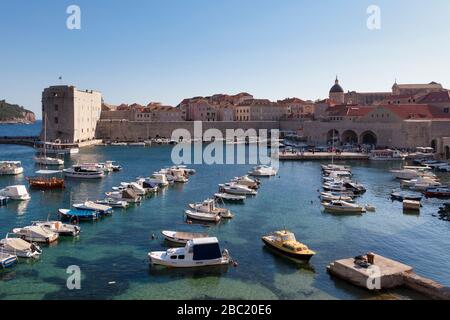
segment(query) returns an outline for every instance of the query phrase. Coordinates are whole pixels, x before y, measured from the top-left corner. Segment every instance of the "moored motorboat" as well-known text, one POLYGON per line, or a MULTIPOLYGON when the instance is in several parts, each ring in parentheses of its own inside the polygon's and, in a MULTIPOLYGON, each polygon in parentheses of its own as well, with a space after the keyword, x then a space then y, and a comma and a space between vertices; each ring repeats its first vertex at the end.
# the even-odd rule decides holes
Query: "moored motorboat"
POLYGON ((219 184, 220 191, 223 192, 230 194, 241 195, 256 195, 258 191, 249 188, 246 186, 236 184, 232 183, 229 183, 225 184, 219 184))
POLYGON ((190 240, 187 242, 185 247, 181 248, 171 248, 166 251, 153 251, 148 253, 149 260, 152 265, 160 265, 168 267, 184 268, 201 267, 220 265, 226 265, 230 263, 230 257, 227 250, 221 251, 219 244, 218 239, 214 237, 198 238, 190 240))
POLYGON ((108 198, 112 198, 112 199, 121 201, 125 201, 129 203, 139 203, 142 201, 142 197, 136 194, 132 189, 128 188, 127 189, 120 191, 106 192, 105 194, 108 198))
POLYGON ((127 208, 129 205, 127 201, 116 200, 111 198, 106 198, 103 200, 99 200, 95 201, 95 203, 112 207, 113 208, 127 208))
POLYGON ((0 196, 7 197, 12 200, 26 201, 31 199, 31 198, 25 186, 23 185, 16 185, 12 186, 9 186, 5 188, 0 190, 0 196))
POLYGON ((450 188, 448 185, 447 187, 443 187, 427 188, 424 193, 426 197, 432 198, 430 197, 441 198, 450 198, 450 188))
POLYGON ((178 244, 182 244, 184 245, 190 240, 196 239, 199 238, 204 238, 208 237, 208 233, 197 233, 187 232, 173 231, 169 231, 163 230, 165 231, 161 231, 162 234, 167 241, 178 244))
POLYGON ((272 167, 264 165, 260 165, 255 167, 250 171, 248 173, 249 175, 254 176, 258 176, 265 177, 274 176, 277 174, 277 170, 272 167))
POLYGON ((47 166, 60 166, 64 165, 64 160, 59 158, 55 158, 46 156, 38 156, 34 158, 36 164, 47 166))
POLYGON ((408 200, 412 200, 419 201, 422 199, 422 195, 420 194, 409 193, 398 190, 393 190, 390 195, 392 200, 403 201, 404 199, 408 200))
POLYGON ((357 204, 347 202, 340 200, 334 200, 330 202, 322 202, 322 204, 325 210, 329 212, 336 213, 355 213, 360 214, 366 211, 365 208, 357 204))
POLYGON ((195 211, 189 210, 185 210, 185 214, 186 214, 188 218, 196 220, 210 222, 214 222, 216 223, 220 221, 221 220, 221 216, 218 214, 214 214, 202 212, 195 211))
POLYGON ((13 254, 19 257, 24 258, 37 258, 42 252, 41 248, 37 244, 28 242, 20 238, 13 234, 7 234, 5 238, 0 241, 0 248, 1 252, 13 254))
POLYGON ((47 243, 47 244, 51 243, 55 241, 59 238, 59 234, 41 226, 27 226, 22 228, 14 228, 12 231, 13 233, 22 239, 30 242, 47 243))
POLYGON ((162 173, 153 173, 147 180, 148 182, 156 184, 162 187, 170 185, 166 175, 167 174, 162 173))
POLYGON ((236 177, 231 180, 231 182, 239 185, 243 185, 249 187, 247 188, 255 189, 255 190, 259 188, 260 184, 260 182, 259 180, 255 178, 255 179, 250 178, 248 175, 244 175, 246 176, 236 177))
POLYGON ((81 231, 80 227, 76 225, 69 224, 65 224, 60 221, 36 221, 32 222, 33 227, 34 226, 42 227, 58 234, 61 236, 70 236, 74 237, 79 235, 81 231))
POLYGON ((348 202, 352 202, 354 201, 352 197, 343 194, 331 192, 321 192, 320 198, 324 201, 342 200, 348 202))
POLYGON ((112 207, 105 205, 100 204, 90 201, 86 201, 82 203, 73 204, 73 207, 79 210, 83 210, 96 211, 101 215, 104 215, 111 214, 113 211, 112 207))
POLYGON ((63 220, 76 222, 83 221, 91 221, 96 220, 100 218, 100 213, 96 211, 87 210, 67 209, 59 209, 58 212, 63 220))
POLYGON ((214 196, 217 199, 219 199, 225 202, 234 202, 243 203, 246 198, 245 196, 236 195, 225 193, 215 193, 214 196))
POLYGON ((21 161, 0 161, 0 175, 18 175, 23 173, 24 171, 21 161))
POLYGON ((219 215, 222 217, 220 218, 230 219, 234 216, 231 212, 231 211, 225 208, 221 208, 216 206, 216 201, 213 199, 206 199, 206 200, 200 203, 193 203, 189 204, 189 207, 194 210, 200 212, 212 214, 219 215))
POLYGON ((104 177, 105 175, 103 170, 93 167, 88 167, 77 165, 76 165, 71 168, 66 169, 62 169, 65 176, 66 177, 82 179, 99 179, 104 177))
POLYGON ((277 231, 264 236, 261 238, 264 244, 282 254, 293 258, 305 261, 310 261, 311 257, 315 255, 315 252, 311 250, 305 245, 297 241, 294 234, 286 230, 277 231))

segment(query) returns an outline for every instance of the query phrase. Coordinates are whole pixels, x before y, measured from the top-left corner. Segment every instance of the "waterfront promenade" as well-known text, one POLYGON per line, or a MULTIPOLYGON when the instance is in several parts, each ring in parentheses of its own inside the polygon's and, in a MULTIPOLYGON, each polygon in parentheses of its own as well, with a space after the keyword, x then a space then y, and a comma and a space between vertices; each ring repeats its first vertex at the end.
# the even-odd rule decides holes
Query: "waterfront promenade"
POLYGON ((333 160, 331 159, 338 160, 369 160, 369 155, 364 153, 346 152, 339 153, 325 152, 281 152, 279 155, 279 159, 288 161, 289 160, 293 161, 298 159, 299 161, 303 160, 307 161, 308 160, 333 160))

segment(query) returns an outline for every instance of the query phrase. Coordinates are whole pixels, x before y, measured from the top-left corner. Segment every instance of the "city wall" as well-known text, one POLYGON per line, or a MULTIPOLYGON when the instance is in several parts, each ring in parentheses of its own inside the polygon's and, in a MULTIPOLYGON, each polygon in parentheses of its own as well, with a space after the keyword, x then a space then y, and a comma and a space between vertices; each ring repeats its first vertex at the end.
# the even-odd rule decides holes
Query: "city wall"
MULTIPOLYGON (((114 141, 143 141, 152 138, 162 137, 171 138, 173 130, 182 129, 186 130, 190 133, 192 138, 194 138, 194 122, 185 121, 179 122, 138 122, 123 120, 100 120, 97 125, 96 137, 99 139, 114 141)), ((280 129, 280 123, 275 121, 261 122, 221 122, 218 121, 214 122, 202 122, 202 134, 209 129, 219 129, 225 138, 226 133, 226 129, 244 129, 242 130, 254 129, 258 131, 260 129, 280 129)))

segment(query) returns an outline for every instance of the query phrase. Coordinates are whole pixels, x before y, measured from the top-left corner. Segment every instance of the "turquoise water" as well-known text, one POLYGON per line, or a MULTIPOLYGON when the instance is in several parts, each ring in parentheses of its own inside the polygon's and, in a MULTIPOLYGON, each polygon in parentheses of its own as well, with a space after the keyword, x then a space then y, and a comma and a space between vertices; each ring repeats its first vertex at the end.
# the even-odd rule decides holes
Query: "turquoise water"
MULTIPOLYGON (((425 200, 420 215, 403 214, 400 202, 390 202, 388 195, 391 189, 398 186, 387 170, 399 164, 351 162, 356 180, 365 184, 368 190, 359 202, 375 204, 377 211, 359 216, 334 216, 322 212, 317 191, 321 184, 320 162, 285 162, 280 164, 279 176, 263 180, 259 194, 242 205, 229 205, 236 218, 208 228, 201 225, 186 225, 183 212, 188 203, 210 197, 217 189, 217 185, 248 171, 250 165, 192 165, 197 171, 188 184, 171 186, 158 195, 149 198, 139 206, 124 210, 116 210, 113 215, 95 223, 82 223, 82 235, 77 239, 61 239, 57 244, 45 248, 41 258, 33 262, 22 261, 14 268, 0 272, 0 299, 189 299, 193 298, 274 299, 364 299, 380 297, 330 277, 326 272, 326 266, 333 260, 372 251, 414 266, 416 272, 450 286, 448 271, 450 267, 450 224, 434 216, 442 200, 425 200), (161 230, 205 231, 219 238, 223 248, 227 248, 238 263, 237 267, 218 268, 198 270, 171 270, 148 267, 147 252, 167 247, 159 235, 161 230), (260 237, 265 233, 285 227, 296 233, 297 237, 317 253, 308 264, 298 264, 277 255, 263 247, 260 237), (81 290, 67 290, 66 285, 66 267, 77 264, 82 271, 81 290), (152 234, 159 236, 152 241, 152 234)), ((69 163, 115 160, 125 167, 122 172, 109 175, 101 181, 67 181, 66 191, 31 191, 32 200, 28 202, 11 203, 6 207, 0 207, 0 236, 17 226, 24 226, 37 219, 56 218, 57 209, 68 207, 71 201, 101 198, 104 192, 123 181, 129 181, 170 165, 171 146, 162 146, 153 148, 121 147, 94 147, 83 149, 80 154, 72 156, 69 163)), ((26 184, 25 177, 37 170, 32 160, 33 148, 0 145, 0 159, 22 160, 26 175, 14 177, 0 177, 0 187, 15 184, 26 184)), ((406 290, 382 293, 381 297, 412 298, 420 297, 406 290)))

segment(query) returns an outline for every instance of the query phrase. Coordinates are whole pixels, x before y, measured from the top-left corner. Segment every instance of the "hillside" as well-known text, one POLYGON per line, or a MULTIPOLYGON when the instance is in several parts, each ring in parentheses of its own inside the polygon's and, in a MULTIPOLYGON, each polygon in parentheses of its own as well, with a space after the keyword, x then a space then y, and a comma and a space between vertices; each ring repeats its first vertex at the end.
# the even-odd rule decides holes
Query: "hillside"
POLYGON ((35 114, 32 112, 18 105, 9 104, 4 100, 0 100, 0 123, 35 123, 35 114))

